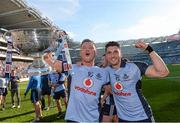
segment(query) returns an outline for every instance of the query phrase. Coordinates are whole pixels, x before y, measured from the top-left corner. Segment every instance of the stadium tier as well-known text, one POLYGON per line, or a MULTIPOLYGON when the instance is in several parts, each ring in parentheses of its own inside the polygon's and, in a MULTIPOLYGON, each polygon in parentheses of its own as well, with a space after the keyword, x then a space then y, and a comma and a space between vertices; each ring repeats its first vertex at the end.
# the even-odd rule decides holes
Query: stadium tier
MULTIPOLYGON (((180 63, 180 40, 176 40, 172 41, 169 41, 157 43, 150 43, 150 44, 157 53, 164 59, 165 63, 169 64, 176 63, 180 63)), ((144 61, 150 63, 150 60, 148 55, 144 51, 140 51, 135 48, 136 47, 131 46, 123 47, 122 45, 122 50, 123 56, 131 60, 136 61, 144 61)))
MULTIPOLYGON (((151 38, 144 39, 146 43, 147 43, 152 46, 155 51, 162 57, 166 64, 169 64, 180 63, 180 34, 175 34, 176 36, 176 38, 169 38, 175 35, 172 35, 163 37, 159 37, 151 38)), ((150 61, 148 54, 143 51, 134 47, 134 45, 137 40, 127 40, 125 41, 118 41, 121 46, 123 57, 133 61, 143 61, 149 63, 150 63, 151 59, 150 61)), ((98 64, 100 62, 103 55, 105 53, 105 49, 104 48, 106 43, 97 43, 98 57, 97 55, 96 62, 98 64)), ((79 50, 76 45, 74 48, 72 44, 71 46, 70 55, 71 53, 73 63, 80 61, 79 50)), ((80 43, 79 44, 80 46, 80 43)))

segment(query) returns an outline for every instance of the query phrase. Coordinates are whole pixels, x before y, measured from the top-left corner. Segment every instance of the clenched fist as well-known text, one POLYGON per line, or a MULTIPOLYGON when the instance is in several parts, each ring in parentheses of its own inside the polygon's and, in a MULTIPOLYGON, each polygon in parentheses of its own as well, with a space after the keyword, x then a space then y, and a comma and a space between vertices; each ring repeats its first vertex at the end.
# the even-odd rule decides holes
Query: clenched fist
POLYGON ((147 44, 141 39, 139 40, 135 43, 135 47, 138 48, 145 50, 147 48, 148 44, 147 44))

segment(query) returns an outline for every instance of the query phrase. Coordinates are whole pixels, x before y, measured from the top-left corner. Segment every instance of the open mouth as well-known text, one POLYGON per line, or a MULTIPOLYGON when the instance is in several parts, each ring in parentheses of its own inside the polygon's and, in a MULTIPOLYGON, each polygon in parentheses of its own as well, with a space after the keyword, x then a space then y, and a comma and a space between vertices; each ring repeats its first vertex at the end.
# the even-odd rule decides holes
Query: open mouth
POLYGON ((86 53, 86 56, 89 56, 90 54, 91 53, 86 53))

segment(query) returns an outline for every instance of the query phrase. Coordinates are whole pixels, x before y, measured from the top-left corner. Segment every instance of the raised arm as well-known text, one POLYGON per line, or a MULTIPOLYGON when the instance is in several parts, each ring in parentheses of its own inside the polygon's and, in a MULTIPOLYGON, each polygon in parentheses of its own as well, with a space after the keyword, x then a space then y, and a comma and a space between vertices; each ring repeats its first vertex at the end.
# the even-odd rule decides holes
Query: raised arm
POLYGON ((53 60, 52 56, 52 52, 48 52, 50 53, 46 53, 43 57, 44 61, 50 66, 52 66, 50 67, 58 72, 62 72, 62 61, 58 60, 53 60))
POLYGON ((145 75, 149 77, 166 77, 169 73, 169 71, 166 65, 160 56, 154 51, 153 51, 152 47, 148 45, 144 42, 141 40, 139 40, 135 45, 136 48, 141 48, 139 49, 147 50, 151 59, 151 60, 153 64, 148 66, 148 68, 146 70, 145 75))

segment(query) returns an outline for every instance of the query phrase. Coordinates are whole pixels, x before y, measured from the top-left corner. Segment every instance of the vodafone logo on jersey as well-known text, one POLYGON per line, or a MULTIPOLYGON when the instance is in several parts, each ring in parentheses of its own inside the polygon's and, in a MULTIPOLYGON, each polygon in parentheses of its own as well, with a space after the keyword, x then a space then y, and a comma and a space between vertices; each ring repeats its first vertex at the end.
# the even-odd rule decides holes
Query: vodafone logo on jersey
POLYGON ((114 87, 117 91, 122 91, 123 89, 123 87, 121 83, 119 82, 115 82, 114 87))
POLYGON ((86 78, 83 83, 85 87, 89 88, 92 87, 93 83, 93 82, 90 78, 86 78))

